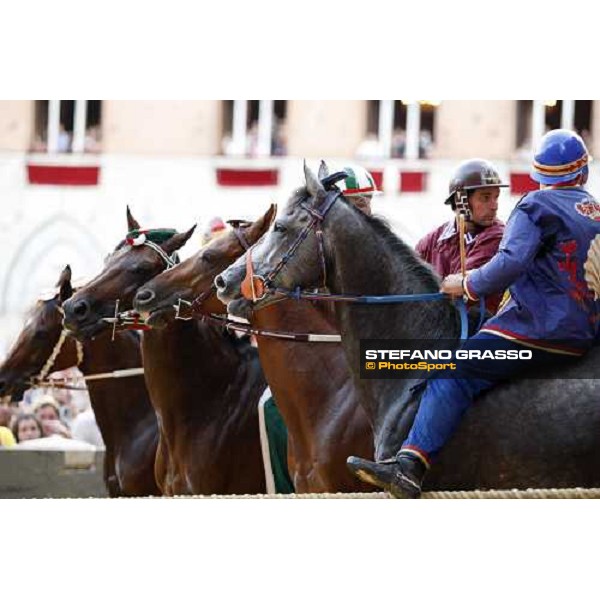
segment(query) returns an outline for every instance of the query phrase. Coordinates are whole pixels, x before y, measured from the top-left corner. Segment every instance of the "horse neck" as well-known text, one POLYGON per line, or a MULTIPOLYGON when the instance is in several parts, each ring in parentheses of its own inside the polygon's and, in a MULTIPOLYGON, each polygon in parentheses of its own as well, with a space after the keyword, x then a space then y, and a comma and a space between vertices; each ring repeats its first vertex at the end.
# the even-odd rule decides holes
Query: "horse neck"
MULTIPOLYGON (((439 291, 439 282, 428 267, 418 259, 411 249, 385 229, 382 225, 349 207, 339 208, 329 215, 325 234, 332 263, 328 269, 327 284, 331 292, 337 294, 377 295, 434 293, 439 291)), ((456 339, 458 335, 457 311, 449 300, 383 305, 361 305, 342 302, 336 304, 343 344, 357 386, 361 391, 363 405, 376 429, 384 417, 391 394, 396 396, 407 388, 410 381, 394 381, 392 386, 388 380, 370 380, 366 382, 360 379, 360 340, 369 339, 456 339)))
MULTIPOLYGON (((332 292, 365 295, 411 294, 434 293, 439 291, 439 279, 415 254, 410 248, 374 219, 370 219, 350 207, 343 212, 339 211, 333 214, 326 233, 333 256, 333 268, 328 269, 328 286, 332 292), (349 224, 345 218, 348 214, 353 222, 349 224)), ((458 336, 456 309, 448 299, 434 302, 421 301, 402 304, 379 305, 375 312, 371 307, 359 306, 348 303, 338 303, 338 311, 360 328, 361 338, 419 339, 452 339, 458 336)))
MULTIPOLYGON (((332 403, 338 400, 325 389, 337 380, 340 386, 348 377, 345 357, 339 345, 326 343, 318 344, 308 344, 272 338, 258 335, 257 341, 261 362, 272 393, 275 397, 291 436, 297 444, 314 442, 316 429, 332 403), (306 377, 307 373, 315 373, 322 369, 323 363, 328 365, 330 378, 322 383, 306 377)), ((291 300, 285 300, 271 305, 254 313, 251 318, 253 326, 263 330, 302 333, 317 333, 332 334, 337 333, 337 317, 330 307, 325 304, 291 300)))
POLYGON ((250 365, 246 354, 237 347, 236 343, 224 335, 215 327, 200 321, 175 321, 163 329, 151 330, 144 334, 142 347, 146 378, 152 402, 160 418, 161 425, 168 435, 181 427, 189 427, 194 423, 196 427, 212 426, 225 416, 237 415, 246 408, 240 398, 243 381, 248 379, 250 365))
MULTIPOLYGON (((260 328, 267 330, 290 331, 299 333, 314 332, 333 334, 338 332, 336 312, 326 303, 302 301, 288 299, 273 304, 254 313, 252 317, 253 324, 260 328)), ((258 343, 269 340, 271 338, 259 337, 258 343)))
MULTIPOLYGON (((134 376, 126 378, 110 378, 88 382, 88 389, 93 410, 105 441, 108 444, 115 434, 127 433, 143 419, 153 414, 143 376, 134 376)), ((117 370, 141 367, 140 337, 135 332, 126 331, 118 333, 113 342, 108 334, 101 335, 83 344, 83 361, 79 368, 84 375, 107 373, 117 370)))

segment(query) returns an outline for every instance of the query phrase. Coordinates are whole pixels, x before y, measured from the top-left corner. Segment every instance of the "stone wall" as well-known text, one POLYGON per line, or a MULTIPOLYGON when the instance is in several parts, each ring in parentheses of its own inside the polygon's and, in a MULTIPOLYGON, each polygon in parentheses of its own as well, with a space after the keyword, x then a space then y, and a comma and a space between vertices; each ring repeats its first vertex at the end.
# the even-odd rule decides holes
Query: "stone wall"
POLYGON ((70 451, 42 451, 5 449, 0 451, 0 498, 72 498, 107 497, 107 493, 103 480, 103 468, 104 452, 70 451))

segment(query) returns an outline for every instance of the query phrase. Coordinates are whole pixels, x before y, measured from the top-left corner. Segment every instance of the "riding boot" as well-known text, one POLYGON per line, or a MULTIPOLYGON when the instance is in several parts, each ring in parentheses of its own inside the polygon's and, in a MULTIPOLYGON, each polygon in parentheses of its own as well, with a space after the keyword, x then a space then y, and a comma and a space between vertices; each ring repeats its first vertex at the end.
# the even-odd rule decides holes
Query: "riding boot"
POLYGON ((427 471, 425 464, 417 457, 410 454, 405 454, 401 451, 396 456, 397 466, 388 490, 395 498, 410 499, 414 499, 420 497, 423 480, 427 471))
POLYGON ((400 452, 394 458, 376 462, 351 456, 347 460, 347 465, 351 472, 363 481, 384 489, 397 498, 418 498, 421 493, 421 485, 427 469, 423 462, 413 455, 400 452))
POLYGON ((347 458, 347 467, 356 477, 365 482, 370 484, 387 490, 392 481, 395 470, 397 466, 396 457, 382 461, 377 462, 353 456, 347 458))

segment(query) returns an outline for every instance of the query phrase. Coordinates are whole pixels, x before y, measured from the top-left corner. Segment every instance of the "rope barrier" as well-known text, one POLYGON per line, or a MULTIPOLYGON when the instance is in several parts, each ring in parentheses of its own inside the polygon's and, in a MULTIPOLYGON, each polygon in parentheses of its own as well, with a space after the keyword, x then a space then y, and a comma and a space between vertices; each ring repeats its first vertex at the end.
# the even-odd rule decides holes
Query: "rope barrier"
MULTIPOLYGON (((427 500, 436 499, 448 500, 453 499, 600 499, 600 488, 551 488, 547 489, 474 490, 466 491, 433 491, 423 493, 421 498, 427 500)), ((372 493, 319 493, 297 494, 254 494, 226 495, 206 495, 174 496, 169 498, 182 499, 219 500, 224 499, 228 500, 253 499, 277 500, 298 499, 335 499, 342 500, 351 499, 392 499, 390 495, 384 492, 374 492, 372 493)))

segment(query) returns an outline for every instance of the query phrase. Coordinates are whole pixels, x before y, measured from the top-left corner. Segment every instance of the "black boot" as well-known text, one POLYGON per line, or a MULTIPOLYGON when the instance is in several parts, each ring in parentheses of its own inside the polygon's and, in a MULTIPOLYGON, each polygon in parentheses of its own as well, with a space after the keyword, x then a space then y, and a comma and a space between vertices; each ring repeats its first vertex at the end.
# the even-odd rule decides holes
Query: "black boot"
POLYGON ((422 481, 426 472, 426 467, 418 458, 408 454, 399 453, 396 457, 384 461, 376 462, 351 456, 347 460, 347 465, 351 472, 361 480, 381 488, 389 492, 396 498, 419 498, 421 491, 422 481))
POLYGON ((388 490, 393 478, 397 466, 396 457, 384 461, 376 462, 353 456, 347 458, 347 466, 352 473, 361 480, 372 485, 388 490))
POLYGON ((395 498, 411 499, 420 498, 422 483, 427 470, 426 466, 419 458, 412 455, 399 452, 396 457, 397 467, 388 490, 395 498))

